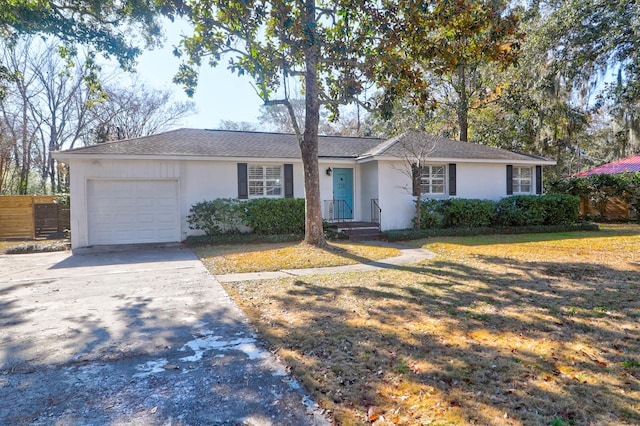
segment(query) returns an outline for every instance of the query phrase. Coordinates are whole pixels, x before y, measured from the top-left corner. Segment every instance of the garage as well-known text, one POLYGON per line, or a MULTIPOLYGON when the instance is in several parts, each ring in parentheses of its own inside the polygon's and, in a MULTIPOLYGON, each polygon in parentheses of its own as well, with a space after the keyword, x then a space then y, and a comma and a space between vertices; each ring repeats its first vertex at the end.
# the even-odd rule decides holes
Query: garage
POLYGON ((180 241, 179 223, 179 211, 178 180, 112 180, 92 179, 87 181, 87 209, 89 245, 101 245, 174 242, 180 241))

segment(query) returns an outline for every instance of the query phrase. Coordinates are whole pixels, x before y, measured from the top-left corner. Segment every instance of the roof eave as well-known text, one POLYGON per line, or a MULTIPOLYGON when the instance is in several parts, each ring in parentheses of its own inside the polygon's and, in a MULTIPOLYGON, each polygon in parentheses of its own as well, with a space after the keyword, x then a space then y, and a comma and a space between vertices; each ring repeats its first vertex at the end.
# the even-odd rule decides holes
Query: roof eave
MULTIPOLYGON (((545 165, 552 166, 557 164, 556 160, 546 159, 538 159, 534 158, 528 159, 496 159, 488 158, 490 159, 467 158, 443 157, 428 157, 428 160, 439 163, 483 163, 516 164, 539 165, 545 165)), ((364 156, 357 159, 358 164, 371 161, 405 161, 406 159, 402 157, 386 155, 380 156, 364 156)))
POLYGON ((241 161, 272 162, 302 162, 301 158, 291 157, 277 157, 271 158, 243 156, 226 156, 188 155, 178 155, 172 154, 168 155, 158 154, 134 154, 83 154, 77 153, 73 154, 57 151, 52 153, 53 157, 57 160, 62 162, 70 160, 155 160, 206 161, 218 161, 237 162, 241 161))

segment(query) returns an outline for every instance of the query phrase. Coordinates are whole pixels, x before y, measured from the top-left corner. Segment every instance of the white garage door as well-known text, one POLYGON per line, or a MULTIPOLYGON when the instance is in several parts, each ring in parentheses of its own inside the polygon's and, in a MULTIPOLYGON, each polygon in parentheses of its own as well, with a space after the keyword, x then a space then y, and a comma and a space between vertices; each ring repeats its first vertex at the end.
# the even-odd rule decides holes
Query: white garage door
POLYGON ((89 245, 173 242, 180 241, 179 223, 178 190, 178 184, 176 180, 89 180, 87 186, 87 204, 89 245))

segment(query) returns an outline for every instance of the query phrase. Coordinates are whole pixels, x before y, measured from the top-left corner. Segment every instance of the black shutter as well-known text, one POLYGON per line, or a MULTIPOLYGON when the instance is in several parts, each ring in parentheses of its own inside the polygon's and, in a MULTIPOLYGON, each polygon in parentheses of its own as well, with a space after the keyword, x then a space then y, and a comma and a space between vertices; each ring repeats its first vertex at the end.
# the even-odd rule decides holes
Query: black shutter
POLYGON ((506 191, 507 195, 513 195, 513 166, 511 165, 507 165, 506 168, 506 191))
POLYGON ((247 167, 247 163, 237 163, 238 185, 238 199, 248 199, 248 188, 247 167))
POLYGON ((448 170, 449 174, 449 195, 454 197, 457 193, 456 184, 456 164, 449 164, 448 170))
POLYGON ((414 162, 411 166, 412 174, 412 192, 413 196, 418 196, 419 191, 419 187, 421 179, 420 172, 418 166, 414 162))
POLYGON ((536 166, 536 171, 535 175, 536 183, 536 194, 542 194, 542 166, 536 166))
POLYGON ((285 198, 293 198, 294 187, 293 186, 293 164, 284 164, 284 194, 285 198))

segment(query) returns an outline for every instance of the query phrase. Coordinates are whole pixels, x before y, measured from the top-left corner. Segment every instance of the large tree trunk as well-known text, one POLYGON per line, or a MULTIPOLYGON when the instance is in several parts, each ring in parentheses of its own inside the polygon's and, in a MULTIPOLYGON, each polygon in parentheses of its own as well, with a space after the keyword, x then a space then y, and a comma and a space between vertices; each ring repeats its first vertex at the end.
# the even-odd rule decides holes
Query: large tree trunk
POLYGON ((456 109, 457 110, 459 130, 459 139, 464 142, 468 141, 468 111, 469 109, 466 82, 466 65, 463 64, 458 66, 458 105, 456 109))
POLYGON ((305 48, 305 63, 306 67, 305 78, 305 98, 306 108, 304 133, 301 145, 301 150, 305 179, 305 243, 317 246, 326 246, 323 229, 321 207, 318 158, 319 97, 318 92, 318 52, 315 27, 315 0, 305 0, 305 23, 307 27, 308 39, 305 48))

